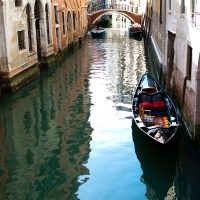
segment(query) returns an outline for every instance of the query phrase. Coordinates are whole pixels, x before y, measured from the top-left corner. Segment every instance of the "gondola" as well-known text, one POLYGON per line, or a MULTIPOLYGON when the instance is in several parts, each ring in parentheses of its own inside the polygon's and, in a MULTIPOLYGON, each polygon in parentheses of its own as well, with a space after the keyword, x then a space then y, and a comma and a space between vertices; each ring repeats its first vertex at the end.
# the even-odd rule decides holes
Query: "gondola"
POLYGON ((129 35, 130 37, 134 37, 135 38, 136 37, 137 38, 142 36, 142 28, 140 24, 136 23, 132 24, 134 25, 130 25, 128 31, 129 31, 129 35))
POLYGON ((169 96, 165 92, 160 85, 149 73, 145 73, 141 78, 134 94, 132 107, 133 111, 133 118, 136 125, 139 128, 140 132, 144 134, 149 138, 154 141, 161 144, 166 144, 176 138, 179 125, 177 112, 175 106, 169 96))

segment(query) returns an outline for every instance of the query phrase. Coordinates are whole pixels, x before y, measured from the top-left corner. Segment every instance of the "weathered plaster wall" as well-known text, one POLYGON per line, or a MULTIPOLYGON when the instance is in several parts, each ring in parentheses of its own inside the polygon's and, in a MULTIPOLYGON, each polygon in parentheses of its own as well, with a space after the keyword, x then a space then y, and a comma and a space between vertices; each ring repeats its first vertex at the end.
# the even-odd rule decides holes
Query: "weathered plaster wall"
MULTIPOLYGON (((167 31, 170 31, 176 34, 175 38, 174 49, 175 50, 174 61, 173 82, 173 92, 182 111, 185 122, 187 127, 191 134, 193 138, 197 131, 195 127, 199 126, 200 122, 199 110, 198 105, 200 102, 197 95, 198 88, 197 79, 197 75, 199 58, 200 46, 199 47, 200 41, 200 32, 198 27, 194 23, 194 19, 192 19, 190 11, 190 2, 185 0, 185 13, 182 14, 180 11, 180 1, 176 0, 177 1, 171 1, 172 5, 170 11, 169 8, 168 1, 166 6, 167 12, 167 26, 166 24, 167 31), (187 80, 187 48, 188 44, 192 49, 192 63, 191 80, 187 80)), ((200 10, 200 5, 196 5, 196 11, 200 10)))
MULTIPOLYGON (((158 63, 158 72, 159 70, 159 62, 162 66, 162 74, 166 73, 169 66, 167 66, 168 62, 168 33, 170 32, 175 35, 174 46, 174 59, 171 73, 169 79, 172 90, 173 98, 175 98, 182 112, 185 123, 193 139, 194 138, 200 138, 200 107, 197 105, 200 105, 200 77, 199 73, 200 69, 200 61, 199 57, 200 53, 200 15, 192 18, 190 5, 191 1, 185 1, 185 13, 181 13, 181 9, 180 0, 171 1, 171 9, 169 9, 169 1, 162 1, 164 5, 166 3, 164 7, 165 13, 163 13, 163 18, 166 18, 166 23, 160 23, 160 1, 157 0, 152 2, 153 11, 151 24, 151 41, 153 45, 154 50, 154 54, 156 55, 158 63), (191 80, 187 80, 187 56, 188 46, 192 47, 192 61, 191 80)), ((200 13, 200 3, 196 1, 195 7, 195 11, 200 13)), ((162 83, 163 83, 169 80, 163 80, 162 83)))
MULTIPOLYGON (((23 0, 21 6, 17 7, 15 5, 15 1, 1 1, 0 4, 0 53, 0 80, 3 90, 15 90, 21 85, 28 81, 39 74, 39 69, 36 64, 38 63, 36 32, 34 13, 35 1, 27 0, 23 0), (26 12, 28 3, 31 8, 31 18, 32 30, 31 28, 32 36, 32 44, 33 48, 30 52, 29 48, 27 21, 27 16, 26 12), (24 36, 25 48, 21 50, 19 48, 18 35, 18 31, 24 31, 24 36)), ((47 31, 46 26, 45 5, 48 4, 50 8, 50 0, 43 0, 41 3, 41 16, 40 23, 41 29, 40 33, 41 39, 41 57, 48 57, 54 53, 52 43, 50 44, 47 43, 47 31)), ((50 29, 50 36, 51 34, 51 22, 49 23, 50 29)), ((51 9, 49 14, 51 15, 51 9)))

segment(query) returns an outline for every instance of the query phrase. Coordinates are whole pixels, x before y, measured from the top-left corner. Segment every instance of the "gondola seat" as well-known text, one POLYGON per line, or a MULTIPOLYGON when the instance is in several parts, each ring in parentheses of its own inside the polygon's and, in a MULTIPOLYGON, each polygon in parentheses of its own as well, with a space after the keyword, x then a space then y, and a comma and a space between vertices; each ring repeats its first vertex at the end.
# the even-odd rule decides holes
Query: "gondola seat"
POLYGON ((139 109, 147 110, 151 110, 151 115, 153 116, 164 115, 168 115, 168 110, 167 105, 165 101, 165 97, 162 92, 159 91, 153 94, 149 94, 145 92, 140 92, 138 96, 139 109))

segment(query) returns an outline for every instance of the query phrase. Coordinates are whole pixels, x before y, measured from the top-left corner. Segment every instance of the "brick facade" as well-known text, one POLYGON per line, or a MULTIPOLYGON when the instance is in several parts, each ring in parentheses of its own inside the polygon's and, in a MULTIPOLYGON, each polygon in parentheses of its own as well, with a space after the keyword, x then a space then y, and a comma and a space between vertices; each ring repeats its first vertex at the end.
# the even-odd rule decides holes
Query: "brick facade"
POLYGON ((77 42, 82 38, 83 38, 87 31, 87 6, 88 2, 87 0, 85 1, 75 0, 67 2, 64 0, 53 0, 52 3, 52 23, 53 21, 52 29, 53 37, 54 51, 57 52, 61 51, 64 49, 68 48, 72 43, 76 43, 77 42))

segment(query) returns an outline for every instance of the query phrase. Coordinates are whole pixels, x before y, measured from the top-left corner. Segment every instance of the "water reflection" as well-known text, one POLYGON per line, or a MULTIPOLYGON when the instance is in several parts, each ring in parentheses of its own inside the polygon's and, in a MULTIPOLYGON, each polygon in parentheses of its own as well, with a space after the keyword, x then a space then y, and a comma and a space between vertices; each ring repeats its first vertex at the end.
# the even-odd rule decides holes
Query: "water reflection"
POLYGON ((38 79, 13 95, 5 97, 1 99, 0 108, 1 111, 0 116, 0 179, 0 199, 73 199, 77 199, 76 193, 80 184, 84 183, 87 179, 79 180, 80 175, 88 175, 89 171, 85 165, 89 157, 92 128, 89 122, 90 110, 90 97, 88 76, 89 72, 87 57, 87 49, 85 45, 76 55, 72 55, 65 63, 59 64, 56 68, 43 72, 40 79, 38 79))
POLYGON ((140 78, 143 73, 147 70, 146 66, 146 62, 144 54, 144 50, 143 41, 138 41, 129 38, 126 31, 120 31, 116 29, 112 29, 112 31, 108 31, 106 39, 102 40, 95 40, 89 41, 90 61, 91 65, 90 68, 92 75, 91 77, 92 81, 91 85, 95 85, 96 89, 98 87, 97 83, 101 84, 105 79, 106 83, 106 90, 109 91, 108 98, 112 98, 112 101, 116 103, 131 103, 131 100, 133 89, 135 89, 140 78), (95 84, 93 78, 99 78, 98 83, 95 79, 95 84))
POLYGON ((143 135, 139 132, 134 122, 132 124, 132 129, 133 139, 135 147, 135 151, 138 159, 140 162, 143 173, 141 176, 141 180, 146 186, 146 192, 145 196, 150 200, 164 200, 165 198, 170 199, 174 199, 176 195, 174 185, 174 179, 176 171, 176 161, 178 153, 175 144, 166 147, 158 146, 150 141, 143 135))
MULTIPOLYGON (((145 142, 144 138, 140 138, 134 128, 131 131, 131 120, 132 116, 131 105, 131 98, 141 76, 147 69, 146 59, 144 53, 143 41, 139 41, 129 38, 126 31, 112 29, 108 31, 107 37, 102 40, 88 39, 82 49, 69 57, 64 63, 58 63, 56 67, 42 73, 40 78, 29 84, 13 95, 0 99, 0 199, 23 199, 28 200, 43 199, 54 200, 59 199, 80 200, 107 199, 111 200, 132 199, 136 200, 147 199, 185 199, 192 200, 199 199, 199 161, 200 153, 198 148, 185 138, 181 137, 178 145, 168 149, 160 149, 145 142), (178 149, 178 158, 176 153, 178 149), (135 146, 134 152, 133 141, 135 146)), ((152 63, 148 60, 148 65, 152 63)))

